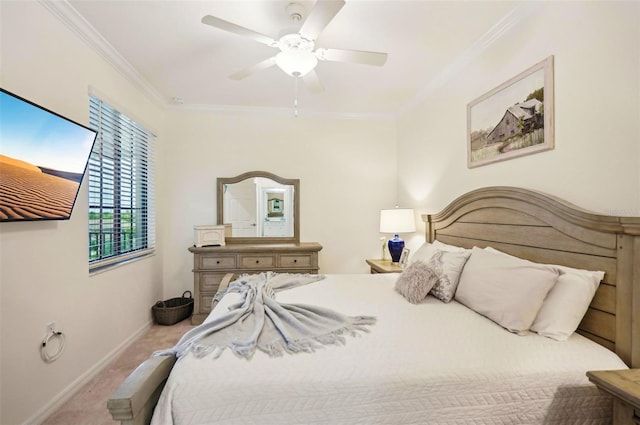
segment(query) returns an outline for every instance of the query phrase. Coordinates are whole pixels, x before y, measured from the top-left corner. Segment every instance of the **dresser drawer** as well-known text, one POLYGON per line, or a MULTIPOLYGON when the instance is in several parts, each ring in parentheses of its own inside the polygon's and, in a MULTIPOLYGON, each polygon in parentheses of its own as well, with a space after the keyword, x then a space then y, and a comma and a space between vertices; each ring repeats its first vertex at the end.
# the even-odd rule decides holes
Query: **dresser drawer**
POLYGON ((272 269, 276 267, 275 255, 245 255, 240 255, 240 268, 245 269, 272 269))
POLYGON ((299 254, 295 255, 291 254, 281 254, 279 257, 279 267, 284 268, 307 268, 312 266, 313 262, 311 254, 299 254))
POLYGON ((236 268, 236 255, 200 255, 200 261, 199 268, 203 270, 220 269, 230 269, 236 268))
POLYGON ((199 285, 200 291, 205 292, 217 292, 219 286, 226 273, 202 272, 199 275, 199 285))

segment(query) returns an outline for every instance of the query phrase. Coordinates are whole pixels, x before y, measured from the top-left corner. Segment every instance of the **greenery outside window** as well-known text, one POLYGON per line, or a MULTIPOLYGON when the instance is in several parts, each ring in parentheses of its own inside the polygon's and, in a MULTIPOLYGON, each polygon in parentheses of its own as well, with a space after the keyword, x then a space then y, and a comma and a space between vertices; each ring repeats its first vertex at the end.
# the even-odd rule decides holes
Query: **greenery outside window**
POLYGON ((88 166, 89 186, 89 265, 92 271, 150 254, 155 247, 154 166, 154 135, 123 114, 96 97, 92 95, 90 99, 90 127, 99 133, 90 157, 88 166))

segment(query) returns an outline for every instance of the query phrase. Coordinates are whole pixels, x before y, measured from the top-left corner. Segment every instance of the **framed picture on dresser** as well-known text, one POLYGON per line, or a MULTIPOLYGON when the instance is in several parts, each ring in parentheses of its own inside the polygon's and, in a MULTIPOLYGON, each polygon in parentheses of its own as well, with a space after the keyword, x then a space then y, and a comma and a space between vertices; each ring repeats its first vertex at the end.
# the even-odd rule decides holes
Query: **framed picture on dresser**
POLYGON ((553 56, 550 56, 471 102, 467 106, 467 161, 469 169, 495 162, 553 149, 554 143, 553 56))
POLYGON ((399 261, 399 263, 401 267, 405 267, 407 264, 410 251, 408 248, 404 248, 401 254, 399 261))

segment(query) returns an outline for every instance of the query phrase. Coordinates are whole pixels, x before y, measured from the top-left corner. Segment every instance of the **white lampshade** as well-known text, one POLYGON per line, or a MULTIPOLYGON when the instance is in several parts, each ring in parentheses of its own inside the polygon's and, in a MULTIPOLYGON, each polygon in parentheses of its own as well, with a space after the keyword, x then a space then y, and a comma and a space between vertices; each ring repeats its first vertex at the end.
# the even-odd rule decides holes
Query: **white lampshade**
POLYGON ((282 51, 276 55, 276 63, 283 71, 292 76, 297 77, 302 77, 314 69, 318 62, 317 58, 311 52, 297 49, 289 49, 291 50, 282 51))
POLYGON ((391 233, 395 234, 402 233, 408 233, 415 232, 415 218, 413 209, 401 208, 397 208, 393 209, 385 209, 380 211, 380 233, 391 233))

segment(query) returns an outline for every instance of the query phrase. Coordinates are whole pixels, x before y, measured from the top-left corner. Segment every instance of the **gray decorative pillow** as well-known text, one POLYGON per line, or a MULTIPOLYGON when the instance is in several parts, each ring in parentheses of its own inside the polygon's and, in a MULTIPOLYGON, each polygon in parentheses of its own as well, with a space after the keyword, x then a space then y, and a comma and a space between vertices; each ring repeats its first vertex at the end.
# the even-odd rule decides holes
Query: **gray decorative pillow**
POLYGON ((468 259, 471 254, 470 250, 455 252, 436 250, 432 257, 427 262, 428 266, 433 269, 438 277, 437 281, 431 290, 433 296, 446 303, 450 302, 454 297, 462 271, 468 259))
POLYGON ((438 279, 436 273, 424 261, 415 261, 408 266, 401 274, 396 281, 395 289, 406 299, 413 304, 418 304, 425 298, 438 279))

